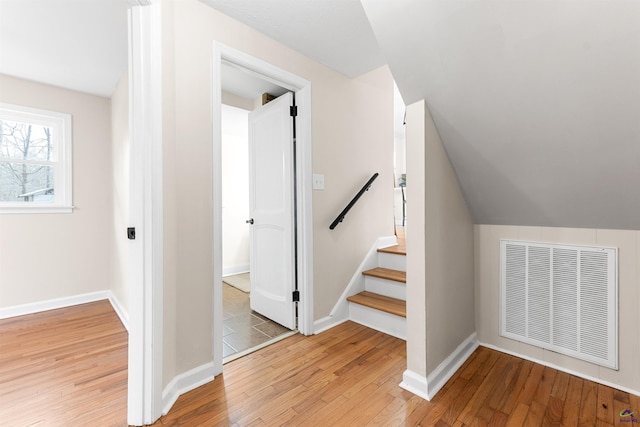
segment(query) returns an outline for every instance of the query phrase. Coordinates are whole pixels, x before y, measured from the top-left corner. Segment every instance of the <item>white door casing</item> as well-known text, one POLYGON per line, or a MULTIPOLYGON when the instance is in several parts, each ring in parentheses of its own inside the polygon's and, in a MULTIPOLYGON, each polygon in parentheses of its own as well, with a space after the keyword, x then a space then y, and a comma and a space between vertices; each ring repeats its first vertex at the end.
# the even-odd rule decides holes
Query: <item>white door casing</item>
POLYGON ((290 329, 296 329, 295 309, 292 294, 295 287, 294 268, 294 244, 293 131, 293 121, 289 111, 293 103, 293 95, 289 92, 251 112, 249 116, 249 166, 250 250, 251 290, 250 295, 251 309, 290 329))
POLYGON ((296 202, 297 210, 296 220, 298 257, 297 256, 298 288, 301 297, 298 306, 298 329, 302 334, 309 335, 313 334, 313 232, 312 199, 311 90, 310 82, 284 70, 218 42, 213 42, 212 100, 213 170, 213 254, 213 301, 213 346, 214 370, 216 375, 222 372, 222 350, 223 324, 222 301, 222 265, 221 170, 221 106, 222 92, 220 75, 222 60, 248 71, 258 74, 265 79, 294 92, 298 111, 296 123, 296 166, 297 172, 295 177, 297 192, 296 202))
POLYGON ((130 288, 128 368, 128 411, 127 420, 129 425, 140 425, 151 424, 161 416, 162 406, 163 290, 163 246, 162 103, 161 76, 161 6, 159 2, 150 0, 129 0, 129 108, 130 154, 130 226, 135 227, 136 235, 130 246, 130 288))
MULTIPOLYGON (((130 192, 132 225, 137 228, 138 235, 132 251, 132 283, 137 283, 131 290, 128 404, 128 423, 132 425, 150 424, 160 416, 162 411, 162 358, 163 316, 162 293, 163 283, 162 152, 161 137, 162 133, 161 48, 161 3, 156 0, 126 0, 131 7, 129 16, 130 80, 131 188, 130 192)), ((213 242, 214 256, 212 268, 214 272, 213 313, 214 370, 216 375, 222 372, 222 290, 220 152, 220 113, 221 97, 220 66, 223 59, 262 75, 267 79, 295 92, 298 107, 297 130, 297 173, 295 177, 297 192, 297 232, 298 255, 297 263, 301 303, 298 307, 299 331, 307 336, 313 333, 313 259, 311 109, 311 83, 286 71, 214 41, 213 54, 212 102, 213 154, 212 162, 214 171, 213 198, 213 242)))

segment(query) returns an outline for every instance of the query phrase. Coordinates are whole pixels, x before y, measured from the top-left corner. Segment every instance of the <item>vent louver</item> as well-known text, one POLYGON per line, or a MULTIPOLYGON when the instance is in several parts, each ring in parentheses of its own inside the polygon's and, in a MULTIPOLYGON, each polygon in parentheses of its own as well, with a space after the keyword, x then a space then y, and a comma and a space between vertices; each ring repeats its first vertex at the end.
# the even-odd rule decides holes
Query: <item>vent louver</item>
POLYGON ((575 246, 507 240, 501 240, 501 310, 500 335, 611 368, 617 369, 617 248, 575 246))

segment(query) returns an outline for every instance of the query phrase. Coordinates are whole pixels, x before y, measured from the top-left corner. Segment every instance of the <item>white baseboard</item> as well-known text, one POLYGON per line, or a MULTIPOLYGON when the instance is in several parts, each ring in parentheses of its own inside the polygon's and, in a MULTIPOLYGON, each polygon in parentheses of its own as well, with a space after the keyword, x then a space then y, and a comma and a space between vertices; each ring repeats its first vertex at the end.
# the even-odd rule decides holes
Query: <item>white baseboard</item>
POLYGON ((190 391, 211 381, 215 378, 214 370, 215 370, 214 362, 212 361, 175 376, 162 392, 162 406, 163 410, 162 414, 166 415, 179 397, 181 395, 190 391))
POLYGON ((98 291, 95 292, 71 296, 24 304, 2 308, 0 308, 0 319, 2 319, 31 314, 51 310, 88 303, 111 298, 111 291, 98 291))
POLYGON ((638 396, 640 396, 640 391, 632 389, 594 377, 556 365, 551 363, 534 358, 515 352, 511 351, 486 343, 479 343, 479 345, 490 349, 514 356, 523 359, 567 373, 581 378, 613 388, 638 396))
POLYGON ((114 310, 120 319, 121 322, 126 330, 129 331, 129 318, 128 313, 121 304, 112 291, 107 291, 109 294, 109 300, 114 310))
POLYGON ((250 273, 250 267, 248 264, 246 265, 223 267, 223 270, 222 277, 226 277, 228 276, 246 273, 250 273))
POLYGON ((402 388, 426 400, 430 400, 432 398, 428 394, 428 387, 427 378, 408 369, 403 372, 403 381, 398 385, 402 388))
POLYGON ((403 374, 403 380, 400 385, 400 387, 427 400, 431 400, 468 358, 479 345, 475 332, 464 341, 433 371, 425 377, 407 369, 403 374))
POLYGON ((4 319, 14 317, 31 314, 68 307, 103 300, 108 300, 125 328, 128 332, 128 313, 117 299, 112 291, 106 290, 65 297, 1 308, 0 309, 0 319, 4 319))
POLYGON ((348 310, 346 310, 346 315, 327 316, 314 322, 314 334, 318 334, 337 326, 349 320, 348 317, 348 310))
POLYGON ((354 295, 364 290, 364 285, 365 281, 362 272, 377 266, 377 250, 379 249, 397 244, 397 236, 387 236, 378 238, 365 256, 363 260, 354 273, 350 281, 328 316, 314 322, 314 334, 320 333, 349 320, 349 304, 346 297, 354 295))

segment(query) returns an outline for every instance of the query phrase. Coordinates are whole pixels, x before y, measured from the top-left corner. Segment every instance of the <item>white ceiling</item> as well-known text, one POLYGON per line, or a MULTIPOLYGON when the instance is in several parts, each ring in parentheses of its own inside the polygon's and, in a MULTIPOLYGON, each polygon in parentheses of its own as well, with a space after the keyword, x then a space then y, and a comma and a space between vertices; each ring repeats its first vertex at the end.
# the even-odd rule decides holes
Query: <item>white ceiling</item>
POLYGON ((444 1, 405 0, 401 2, 363 0, 364 8, 406 103, 426 99, 472 212, 476 223, 640 229, 640 27, 640 2, 623 0, 483 1, 452 0, 444 1))
POLYGON ((267 1, 251 0, 200 0, 225 14, 243 23, 325 65, 350 78, 355 77, 384 65, 386 62, 380 51, 366 16, 359 0, 271 0, 267 1))
POLYGON ((117 83, 127 68, 127 8, 125 0, 0 0, 0 73, 106 97, 110 97, 117 83))
MULTIPOLYGON (((401 0, 201 0, 206 3, 347 76, 353 77, 384 64, 386 58, 405 102, 426 99, 476 223, 640 229, 640 24, 640 2, 624 0, 518 0, 401 0)), ((0 72, 108 97, 126 67, 126 0, 0 0, 0 72)))
MULTIPOLYGON (((0 73, 102 96, 109 97, 126 69, 127 59, 127 0, 0 0, 0 73)), ((215 8, 349 77, 354 77, 385 64, 359 0, 272 0, 268 1, 246 0, 202 0, 215 8)))

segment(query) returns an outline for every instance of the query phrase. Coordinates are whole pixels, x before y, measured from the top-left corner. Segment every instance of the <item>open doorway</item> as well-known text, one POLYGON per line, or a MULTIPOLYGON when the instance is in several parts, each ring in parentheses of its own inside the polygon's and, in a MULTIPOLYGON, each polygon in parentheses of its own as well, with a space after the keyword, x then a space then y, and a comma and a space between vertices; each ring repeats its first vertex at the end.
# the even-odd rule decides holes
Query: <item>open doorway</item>
POLYGON ((249 150, 249 133, 251 112, 261 109, 262 105, 288 91, 227 64, 223 64, 222 71, 221 141, 222 169, 222 254, 223 276, 222 291, 223 313, 223 363, 227 362, 290 335, 292 330, 271 319, 268 312, 259 312, 255 300, 256 292, 251 290, 256 278, 251 273, 252 234, 252 212, 250 198, 252 191, 250 180, 252 174, 249 150))
MULTIPOLYGON (((297 316, 297 327, 300 332, 307 335, 313 333, 312 250, 311 186, 311 113, 310 82, 226 46, 216 43, 214 47, 213 115, 214 127, 213 142, 214 164, 214 233, 213 237, 214 253, 214 360, 216 374, 222 372, 222 363, 230 358, 225 356, 225 334, 231 331, 225 327, 225 316, 223 290, 230 290, 223 283, 223 275, 230 278, 233 268, 225 272, 223 252, 224 217, 229 207, 223 205, 228 201, 223 190, 222 177, 224 160, 223 155, 222 130, 223 109, 225 105, 254 112, 262 109, 262 93, 272 93, 268 90, 261 90, 250 95, 239 95, 232 90, 227 76, 246 80, 238 86, 246 88, 250 86, 247 82, 247 78, 276 86, 287 94, 266 105, 278 105, 281 98, 295 99, 300 112, 296 118, 297 136, 294 141, 296 147, 290 155, 292 161, 290 182, 293 190, 289 196, 279 198, 290 202, 291 219, 290 233, 291 247, 296 249, 290 257, 274 257, 290 259, 291 276, 295 279, 295 287, 287 294, 271 299, 272 307, 277 306, 279 297, 285 309, 289 311, 294 322, 297 316)), ((291 330, 296 329, 295 323, 288 323, 278 318, 278 313, 272 311, 268 317, 273 318, 291 330)), ((257 170, 269 165, 267 160, 258 165, 253 165, 250 170, 257 170)), ((252 158, 265 159, 270 154, 263 152, 252 158)), ((247 227, 245 222, 252 219, 244 215, 238 218, 247 227)), ((251 180, 259 183, 270 182, 270 178, 251 180)), ((263 289, 262 302, 270 293, 268 289, 263 289)), ((256 224, 250 227, 255 231, 260 222, 256 219, 256 224)), ((258 258, 250 255, 249 260, 250 264, 258 258)), ((248 273, 259 275, 261 268, 248 273)), ((273 129, 266 132, 257 132, 262 135, 271 133, 273 129)), ((249 307, 253 303, 249 290, 249 307)), ((287 104, 285 112, 289 113, 290 108, 287 104)), ((284 126, 276 126, 276 131, 284 126)), ((276 280, 269 283, 280 283, 276 280)))

